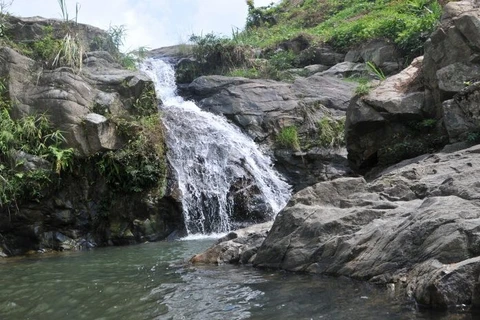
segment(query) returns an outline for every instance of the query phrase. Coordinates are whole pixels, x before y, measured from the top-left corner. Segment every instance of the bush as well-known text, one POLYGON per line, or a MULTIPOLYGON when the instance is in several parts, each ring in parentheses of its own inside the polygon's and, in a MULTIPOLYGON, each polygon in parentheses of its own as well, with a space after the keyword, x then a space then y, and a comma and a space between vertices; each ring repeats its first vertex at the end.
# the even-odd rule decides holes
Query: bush
POLYGON ((128 142, 122 149, 105 153, 99 160, 97 164, 101 174, 104 176, 108 184, 116 190, 124 192, 142 192, 152 188, 156 188, 157 196, 162 197, 165 191, 166 183, 166 168, 167 168, 165 155, 164 132, 163 127, 158 114, 141 118, 137 121, 120 123, 121 129, 125 136, 128 142))
POLYGON ((300 150, 300 146, 297 129, 295 126, 290 126, 284 128, 280 131, 276 137, 276 141, 280 147, 286 148, 290 148, 294 150, 299 151, 300 150))
POLYGON ((219 74, 226 74, 234 69, 251 67, 250 60, 253 54, 249 47, 237 44, 227 38, 220 37, 212 33, 204 35, 191 35, 189 40, 193 45, 192 54, 195 59, 195 63, 185 64, 179 69, 177 69, 177 82, 190 82, 195 78, 202 75, 219 74))

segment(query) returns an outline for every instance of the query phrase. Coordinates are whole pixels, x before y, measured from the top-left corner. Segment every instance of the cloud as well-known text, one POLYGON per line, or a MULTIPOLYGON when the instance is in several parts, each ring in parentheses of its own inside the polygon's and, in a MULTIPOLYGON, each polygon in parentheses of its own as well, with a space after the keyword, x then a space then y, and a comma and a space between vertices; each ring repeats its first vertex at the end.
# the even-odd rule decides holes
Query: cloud
MULTIPOLYGON (((75 14, 75 3, 78 2, 81 6, 78 18, 79 22, 90 24, 107 30, 110 25, 124 25, 127 30, 127 36, 123 50, 133 49, 142 46, 154 48, 185 42, 192 33, 199 34, 212 32, 225 35, 230 35, 233 27, 243 29, 247 13, 247 7, 244 0, 96 0, 66 0, 70 17, 75 14)), ((10 13, 20 16, 40 16, 61 19, 61 13, 57 0, 44 0, 40 1, 24 0, 15 0, 9 9, 10 13)), ((273 0, 255 0, 255 6, 261 6, 268 5, 273 0)))

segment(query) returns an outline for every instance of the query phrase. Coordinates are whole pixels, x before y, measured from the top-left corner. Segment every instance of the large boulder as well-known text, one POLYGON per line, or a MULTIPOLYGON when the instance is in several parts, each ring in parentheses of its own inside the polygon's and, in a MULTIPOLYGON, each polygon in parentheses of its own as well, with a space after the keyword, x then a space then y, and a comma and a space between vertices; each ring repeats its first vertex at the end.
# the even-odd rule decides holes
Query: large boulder
MULTIPOLYGON (((5 80, 4 102, 11 101, 10 115, 14 120, 29 115, 44 114, 49 120, 52 131, 58 130, 65 139, 61 146, 54 146, 52 153, 57 159, 74 152, 74 160, 70 162, 64 159, 69 166, 63 167, 39 157, 19 150, 0 160, 9 171, 11 163, 19 163, 9 173, 30 183, 21 192, 3 198, 0 207, 0 255, 17 255, 33 250, 65 250, 86 248, 103 245, 119 245, 164 239, 172 233, 185 231, 179 198, 175 193, 175 184, 166 162, 163 127, 158 118, 158 106, 152 80, 141 72, 124 69, 108 51, 92 51, 84 54, 82 68, 74 69, 69 67, 47 68, 39 61, 35 61, 8 47, 1 47, 0 52, 0 77, 5 80), (141 145, 132 145, 132 140, 144 133, 141 145), (141 123, 148 117, 150 128, 142 127, 141 123), (155 137, 147 136, 147 130, 155 131, 155 137)), ((9 37, 17 42, 39 41, 47 30, 52 29, 55 37, 60 38, 66 24, 60 21, 39 18, 31 19, 8 18, 6 27, 9 37)), ((71 24, 67 26, 77 28, 79 38, 85 48, 104 49, 93 46, 108 38, 105 32, 90 26, 71 24)), ((4 190, 9 182, 1 181, 0 187, 4 190)))
MULTIPOLYGON (((389 78, 366 96, 353 102, 347 116, 347 146, 351 163, 356 170, 367 170, 376 165, 392 163, 441 148, 445 143, 465 140, 478 130, 477 114, 478 110, 478 75, 480 71, 480 9, 476 0, 450 2, 445 5, 440 25, 425 43, 424 57, 414 60, 410 66, 397 75, 389 78)), ((347 60, 356 61, 360 58, 360 53, 352 51, 347 56, 347 60)))
POLYGON ((316 184, 297 193, 284 210, 279 213, 265 241, 259 249, 253 262, 255 266, 351 277, 396 287, 399 293, 412 295, 419 303, 440 307, 463 304, 479 306, 478 276, 480 271, 479 252, 480 209, 477 182, 480 177, 479 145, 460 151, 427 155, 405 161, 383 171, 376 179, 368 182, 361 178, 344 178, 316 184))
POLYGON ((406 158, 429 152, 443 145, 446 135, 441 124, 437 119, 434 111, 430 109, 429 105, 425 98, 423 83, 423 58, 419 57, 413 61, 411 65, 399 73, 387 79, 365 96, 353 100, 347 113, 346 134, 348 157, 353 168, 362 171, 379 164, 384 165, 393 163, 406 158))

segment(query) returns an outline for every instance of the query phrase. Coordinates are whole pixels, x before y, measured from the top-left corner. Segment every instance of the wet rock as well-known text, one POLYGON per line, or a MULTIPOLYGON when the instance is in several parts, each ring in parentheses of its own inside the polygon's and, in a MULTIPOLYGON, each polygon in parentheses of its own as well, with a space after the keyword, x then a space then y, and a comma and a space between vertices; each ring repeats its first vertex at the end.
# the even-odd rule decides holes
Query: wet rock
POLYGON ((216 244, 203 253, 195 255, 190 259, 190 263, 197 264, 213 264, 236 263, 247 264, 251 263, 254 258, 259 247, 265 238, 273 222, 268 222, 255 225, 249 227, 231 232, 224 237, 218 240, 216 244))

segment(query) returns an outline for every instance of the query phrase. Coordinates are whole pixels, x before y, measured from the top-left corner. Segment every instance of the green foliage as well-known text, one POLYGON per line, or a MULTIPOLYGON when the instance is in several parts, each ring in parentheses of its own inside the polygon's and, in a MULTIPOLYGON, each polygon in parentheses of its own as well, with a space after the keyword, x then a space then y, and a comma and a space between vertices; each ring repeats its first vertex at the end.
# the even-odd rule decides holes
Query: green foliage
POLYGON ((474 131, 469 133, 468 132, 467 139, 465 139, 469 142, 473 143, 477 143, 480 142, 480 131, 474 131))
POLYGON ((290 126, 284 128, 280 131, 276 137, 276 141, 279 146, 285 148, 290 148, 297 151, 300 150, 300 145, 299 141, 297 128, 294 126, 290 126))
POLYGON ((143 116, 147 116, 154 115, 158 114, 158 100, 156 96, 155 88, 153 84, 149 83, 150 84, 146 85, 141 93, 135 100, 133 103, 133 110, 136 115, 143 116))
POLYGON ((278 70, 285 70, 294 67, 294 63, 295 59, 296 56, 294 52, 290 50, 284 51, 283 50, 275 53, 268 57, 268 63, 274 68, 278 70))
MULTIPOLYGON (((79 8, 78 3, 76 7, 75 23, 70 22, 65 0, 58 0, 58 1, 62 14, 65 33, 61 38, 55 36, 54 31, 52 26, 45 26, 43 29, 43 35, 40 39, 35 41, 30 44, 31 54, 33 58, 40 59, 44 62, 45 66, 49 68, 63 67, 64 66, 69 67, 77 71, 80 71, 82 67, 84 50, 79 37, 75 31, 79 8)), ((29 52, 24 51, 27 55, 29 52)))
POLYGON ((246 1, 248 8, 248 12, 246 24, 246 29, 263 26, 265 25, 268 26, 276 24, 275 13, 273 3, 267 6, 256 8, 253 0, 248 0, 246 1))
POLYGON ((62 44, 60 40, 54 38, 53 33, 53 26, 44 26, 43 29, 43 38, 32 43, 33 54, 35 58, 44 60, 44 61, 52 63, 60 49, 62 44))
POLYGON ((296 37, 301 34, 308 34, 319 42, 327 42, 341 49, 346 49, 372 39, 382 38, 394 42, 409 55, 420 55, 423 43, 436 26, 441 14, 441 5, 435 0, 411 0, 407 1, 389 0, 346 0, 342 1, 332 0, 306 0, 302 2, 290 1, 283 1, 274 7, 260 8, 255 11, 252 7, 253 3, 249 4, 249 12, 253 13, 247 21, 247 29, 235 37, 244 44, 262 48, 274 48, 280 43, 296 37), (261 17, 269 17, 265 24, 261 17))
POLYGON ((165 190, 166 168, 166 164, 164 138, 164 131, 158 113, 154 115, 143 117, 136 121, 120 124, 128 142, 122 149, 105 153, 98 162, 98 167, 101 173, 112 188, 124 192, 142 192, 152 188, 156 188, 158 196, 163 196, 165 190))
POLYGON ((371 87, 369 83, 359 83, 355 89, 355 94, 356 94, 361 96, 369 94, 370 90, 371 92, 371 87))
POLYGON ((319 131, 318 138, 319 145, 323 147, 339 147, 345 145, 345 133, 344 135, 345 127, 345 117, 337 120, 325 116, 319 121, 317 126, 319 131))
POLYGON ((61 147, 64 137, 60 131, 52 129, 48 118, 44 115, 29 115, 17 120, 12 119, 9 113, 10 103, 7 97, 7 89, 4 81, 2 81, 0 87, 0 206, 11 205, 22 199, 37 200, 43 196, 47 187, 64 171, 71 166, 73 159, 73 149, 61 147), (39 167, 32 169, 24 168, 24 160, 17 156, 22 152, 28 155, 47 160, 52 164, 52 168, 39 167), (54 171, 57 175, 53 175, 54 171))
POLYGON ((249 61, 253 54, 250 48, 234 42, 227 38, 218 36, 212 33, 204 35, 191 35, 189 41, 193 44, 192 53, 196 62, 177 69, 177 81, 182 83, 189 82, 200 75, 217 74, 225 74, 236 68, 247 68, 251 66, 249 61))
POLYGON ((123 46, 126 34, 126 27, 123 25, 114 26, 110 25, 108 31, 107 29, 107 33, 111 40, 114 46, 118 49, 122 46, 123 46))
POLYGON ((377 80, 383 81, 387 78, 386 77, 382 70, 373 63, 374 62, 368 61, 366 64, 367 69, 372 73, 379 79, 377 80))

